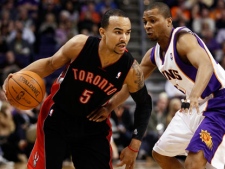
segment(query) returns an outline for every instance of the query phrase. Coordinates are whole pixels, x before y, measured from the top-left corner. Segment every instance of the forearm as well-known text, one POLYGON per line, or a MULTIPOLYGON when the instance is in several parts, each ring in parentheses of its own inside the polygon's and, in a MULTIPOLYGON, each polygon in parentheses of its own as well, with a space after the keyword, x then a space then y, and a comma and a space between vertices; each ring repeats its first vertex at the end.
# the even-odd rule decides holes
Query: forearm
POLYGON ((32 63, 26 67, 21 70, 21 71, 23 70, 27 70, 32 71, 36 73, 41 77, 43 78, 49 75, 55 71, 56 69, 52 66, 51 61, 51 59, 47 58, 43 58, 45 59, 40 59, 32 63))
POLYGON ((133 93, 131 93, 131 95, 134 100, 136 104, 136 108, 134 114, 134 127, 133 138, 138 140, 142 140, 144 134, 147 128, 151 113, 152 109, 152 101, 151 97, 148 93, 145 85, 142 89, 137 92, 133 93))

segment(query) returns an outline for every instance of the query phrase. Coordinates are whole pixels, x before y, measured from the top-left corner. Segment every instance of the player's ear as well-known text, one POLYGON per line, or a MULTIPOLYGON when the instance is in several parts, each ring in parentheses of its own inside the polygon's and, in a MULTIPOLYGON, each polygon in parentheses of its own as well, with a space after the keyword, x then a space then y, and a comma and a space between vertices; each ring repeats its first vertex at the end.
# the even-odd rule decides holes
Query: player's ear
POLYGON ((103 39, 105 34, 105 29, 101 27, 100 26, 99 30, 100 35, 103 39))
POLYGON ((169 28, 172 24, 172 18, 170 17, 168 18, 167 19, 167 25, 169 28))

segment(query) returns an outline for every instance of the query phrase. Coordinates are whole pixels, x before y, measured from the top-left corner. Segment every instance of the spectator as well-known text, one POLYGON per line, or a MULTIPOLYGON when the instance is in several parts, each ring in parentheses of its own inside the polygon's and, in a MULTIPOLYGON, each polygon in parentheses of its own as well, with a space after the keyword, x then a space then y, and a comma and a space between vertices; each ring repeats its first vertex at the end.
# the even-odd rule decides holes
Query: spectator
MULTIPOLYGON (((30 57, 34 54, 33 53, 32 45, 30 45, 28 41, 22 38, 22 34, 23 34, 22 30, 18 30, 20 29, 16 30, 16 34, 14 39, 12 39, 12 40, 8 45, 9 50, 13 52, 16 55, 21 57, 24 56, 29 58, 30 57)), ((26 64, 22 65, 25 66, 26 66, 26 64)), ((22 62, 22 59, 21 60, 22 62)))
POLYGON ((166 126, 168 126, 168 125, 174 116, 177 111, 181 108, 181 102, 180 98, 172 98, 169 103, 168 109, 168 113, 166 119, 166 126))
POLYGON ((225 40, 222 44, 222 47, 221 52, 219 58, 221 59, 217 59, 220 61, 221 66, 225 69, 225 40))
POLYGON ((209 9, 207 7, 203 7, 200 12, 200 17, 194 18, 192 23, 192 27, 194 31, 198 34, 200 34, 202 29, 203 24, 204 25, 203 23, 207 23, 209 26, 209 28, 214 34, 216 30, 215 23, 215 21, 209 17, 209 9))
POLYGON ((185 25, 189 23, 191 16, 190 10, 188 9, 187 5, 186 5, 184 0, 178 0, 178 4, 174 6, 171 8, 171 12, 175 26, 177 26, 181 24, 182 21, 185 25))
POLYGON ((216 26, 218 30, 225 28, 225 8, 223 9, 222 9, 221 13, 221 17, 217 20, 216 21, 216 26))
POLYGON ((12 134, 15 130, 15 124, 12 117, 11 110, 11 106, 8 102, 4 101, 1 101, 0 104, 0 168, 2 165, 13 166, 14 164, 15 163, 4 158, 4 152, 1 148, 2 144, 6 143, 8 140, 9 135, 12 134))
POLYGON ((25 5, 22 5, 18 7, 18 11, 17 20, 21 21, 25 28, 29 28, 28 29, 32 30, 32 27, 34 24, 30 16, 29 17, 28 9, 29 11, 28 7, 27 9, 25 5))
POLYGON ((25 111, 16 109, 14 107, 13 114, 13 120, 15 124, 16 127, 14 132, 9 136, 7 142, 3 144, 2 145, 2 149, 4 152, 4 157, 8 159, 15 162, 21 162, 19 161, 26 162, 29 155, 32 149, 33 145, 33 143, 28 141, 27 137, 28 136, 26 135, 31 133, 27 133, 28 129, 30 128, 31 124, 35 124, 37 120, 36 117, 32 111, 30 110, 25 111))
POLYGON ((202 39, 205 43, 209 50, 212 54, 214 56, 216 56, 216 54, 220 48, 221 48, 219 42, 218 44, 215 37, 214 39, 214 34, 212 30, 210 28, 208 23, 207 22, 203 22, 202 25, 202 29, 200 35, 202 39))
POLYGON ((152 156, 152 154, 151 153, 154 145, 158 140, 161 135, 164 131, 166 127, 166 121, 167 111, 169 100, 167 94, 164 92, 163 92, 159 94, 159 97, 156 103, 155 107, 152 112, 150 119, 149 124, 142 142, 138 156, 138 159, 144 159, 148 156, 152 156))
POLYGON ((117 7, 116 3, 112 0, 100 0, 96 5, 96 11, 102 16, 105 12, 106 11, 111 8, 112 9, 118 8, 117 7))
POLYGON ((15 125, 13 120, 11 111, 11 107, 8 102, 4 101, 3 103, 1 100, 0 105, 0 134, 1 142, 4 137, 6 139, 9 135, 15 131, 15 125))
POLYGON ((210 12, 210 16, 213 20, 217 21, 221 19, 222 15, 222 11, 223 11, 225 7, 225 3, 224 0, 217 0, 216 5, 217 6, 213 8, 210 12))
POLYGON ((39 31, 41 34, 46 31, 46 30, 50 28, 54 30, 57 28, 57 24, 55 16, 53 13, 50 13, 46 14, 44 21, 41 23, 39 31))
POLYGON ((4 57, 3 56, 8 50, 8 46, 5 39, 1 36, 0 37, 0 57, 4 57))
POLYGON ((23 65, 17 61, 15 56, 13 52, 11 51, 7 51, 7 53, 6 53, 4 62, 3 62, 1 66, 0 64, 1 70, 1 85, 4 78, 5 79, 8 75, 9 73, 13 73, 19 70, 23 67, 23 65))
POLYGON ((114 137, 114 141, 117 146, 121 148, 123 148, 127 146, 129 144, 131 136, 132 136, 133 126, 132 116, 131 115, 129 109, 124 106, 125 105, 120 105, 111 113, 111 117, 115 123, 116 127, 116 132, 117 130, 118 137, 114 137))
POLYGON ((90 13, 87 15, 90 15, 90 19, 94 22, 92 23, 99 24, 100 24, 101 18, 100 14, 95 10, 95 6, 96 6, 94 2, 95 1, 90 1, 86 3, 88 4, 84 6, 83 7, 83 8, 80 14, 80 19, 79 17, 80 21, 81 21, 85 20, 87 16, 86 17, 86 13, 90 13))
POLYGON ((154 108, 153 109, 150 119, 149 124, 147 130, 147 132, 153 132, 158 138, 162 134, 165 129, 166 125, 166 118, 168 105, 169 101, 168 96, 165 92, 163 92, 159 94, 159 97, 154 108))
POLYGON ((22 32, 22 37, 25 41, 26 39, 31 46, 35 41, 35 36, 33 31, 32 33, 32 30, 26 27, 24 27, 23 23, 21 21, 17 20, 16 20, 14 24, 14 28, 10 34, 9 35, 7 42, 9 43, 14 39, 15 39, 18 29, 19 30, 23 31, 22 32))

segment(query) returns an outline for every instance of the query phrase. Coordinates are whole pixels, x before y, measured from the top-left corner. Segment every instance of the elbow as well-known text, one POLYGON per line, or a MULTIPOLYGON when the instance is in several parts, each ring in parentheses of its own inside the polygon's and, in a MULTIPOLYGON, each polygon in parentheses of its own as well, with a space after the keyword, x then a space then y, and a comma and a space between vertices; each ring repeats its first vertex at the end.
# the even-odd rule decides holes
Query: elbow
POLYGON ((214 69, 212 64, 207 64, 205 67, 205 72, 208 72, 206 73, 208 77, 212 77, 213 73, 214 73, 214 69))
POLYGON ((152 106, 152 99, 150 95, 149 95, 146 87, 144 84, 144 87, 138 91, 134 93, 130 93, 131 96, 135 102, 138 107, 141 106, 152 106))

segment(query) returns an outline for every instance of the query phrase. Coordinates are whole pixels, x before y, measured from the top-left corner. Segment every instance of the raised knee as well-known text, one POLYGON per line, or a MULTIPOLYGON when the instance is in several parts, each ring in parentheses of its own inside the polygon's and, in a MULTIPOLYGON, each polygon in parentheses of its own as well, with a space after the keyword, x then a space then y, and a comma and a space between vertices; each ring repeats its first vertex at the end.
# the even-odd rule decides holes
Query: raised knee
POLYGON ((194 153, 190 152, 189 153, 185 161, 185 169, 205 169, 206 164, 207 162, 204 156, 204 155, 203 151, 199 151, 198 153, 194 153))
POLYGON ((196 168, 197 169, 196 166, 195 162, 193 161, 188 160, 188 162, 186 159, 184 166, 185 164, 185 169, 195 169, 196 168))
POLYGON ((204 164, 203 166, 200 162, 193 159, 194 160, 185 160, 184 166, 185 164, 185 169, 199 169, 204 168, 204 164))

